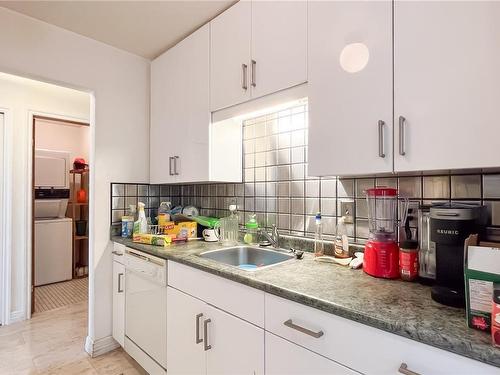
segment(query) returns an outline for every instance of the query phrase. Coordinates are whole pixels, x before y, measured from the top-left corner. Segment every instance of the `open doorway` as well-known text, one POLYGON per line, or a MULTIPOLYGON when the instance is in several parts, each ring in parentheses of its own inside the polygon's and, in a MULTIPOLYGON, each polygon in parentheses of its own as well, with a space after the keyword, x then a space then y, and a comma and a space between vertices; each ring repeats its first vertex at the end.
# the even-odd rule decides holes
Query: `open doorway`
POLYGON ((33 189, 32 202, 33 211, 32 230, 32 288, 31 309, 32 313, 42 312, 68 305, 88 301, 88 258, 89 252, 88 231, 89 209, 89 171, 88 162, 90 151, 90 132, 89 123, 35 115, 33 119, 32 182, 33 189))

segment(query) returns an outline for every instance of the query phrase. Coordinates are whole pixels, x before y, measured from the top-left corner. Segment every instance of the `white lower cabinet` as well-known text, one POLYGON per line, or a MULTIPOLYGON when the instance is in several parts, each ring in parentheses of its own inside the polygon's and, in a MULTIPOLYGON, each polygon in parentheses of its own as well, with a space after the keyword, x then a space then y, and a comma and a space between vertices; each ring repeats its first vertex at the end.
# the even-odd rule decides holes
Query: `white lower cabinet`
POLYGON ((264 374, 264 330, 225 312, 209 305, 198 299, 168 286, 167 291, 168 306, 167 311, 167 362, 169 374, 182 374, 253 375, 264 374))
POLYGON ((266 375, 323 375, 321 374, 349 375, 358 374, 357 372, 319 355, 266 331, 265 357, 266 355, 266 375))
POLYGON ((124 346, 125 332, 125 295, 124 291, 125 285, 124 286, 125 278, 125 266, 121 262, 114 260, 113 263, 113 302, 113 325, 112 327, 113 337, 122 347, 124 346))
POLYGON ((207 305, 203 302, 171 287, 167 287, 167 369, 169 374, 204 374, 206 367, 206 355, 203 344, 203 319, 207 305))
POLYGON ((241 375, 315 375, 320 374, 353 375, 357 373, 379 375, 403 373, 412 374, 500 374, 498 368, 442 350, 347 319, 254 289, 244 285, 174 262, 169 262, 169 272, 167 294, 167 369, 169 374, 241 375))

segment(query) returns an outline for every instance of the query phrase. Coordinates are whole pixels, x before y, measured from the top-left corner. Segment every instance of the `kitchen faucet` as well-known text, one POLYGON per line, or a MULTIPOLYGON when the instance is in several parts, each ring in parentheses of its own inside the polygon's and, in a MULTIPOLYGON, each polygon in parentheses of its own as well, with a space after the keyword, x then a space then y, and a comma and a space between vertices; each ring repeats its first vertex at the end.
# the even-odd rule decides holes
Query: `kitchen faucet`
POLYGON ((279 248, 279 240, 280 238, 278 230, 275 224, 272 224, 271 229, 271 233, 269 233, 263 228, 260 229, 260 232, 266 239, 274 248, 279 248))

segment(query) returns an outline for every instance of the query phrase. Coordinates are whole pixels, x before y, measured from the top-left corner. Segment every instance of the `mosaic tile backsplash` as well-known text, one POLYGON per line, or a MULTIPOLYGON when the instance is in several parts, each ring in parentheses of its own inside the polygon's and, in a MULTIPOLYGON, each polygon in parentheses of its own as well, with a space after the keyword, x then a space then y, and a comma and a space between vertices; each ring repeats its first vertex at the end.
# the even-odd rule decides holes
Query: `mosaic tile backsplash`
MULTIPOLYGON (((160 201, 171 201, 173 205, 193 205, 199 207, 201 215, 222 217, 228 215, 227 207, 231 204, 238 204, 241 225, 252 215, 256 213, 259 224, 266 227, 276 224, 282 234, 312 237, 315 228, 314 215, 318 212, 322 212, 324 231, 327 238, 335 235, 338 218, 347 213, 353 220, 347 227, 349 237, 361 243, 368 237, 367 208, 364 192, 368 187, 387 186, 398 188, 400 196, 408 197, 415 208, 420 204, 455 201, 484 204, 489 208, 491 226, 500 226, 500 174, 458 174, 379 177, 345 178, 326 177, 322 178, 308 177, 307 170, 307 105, 299 105, 289 109, 243 121, 243 153, 244 183, 233 184, 159 185, 113 183, 111 187, 112 203, 111 218, 112 224, 118 224, 128 205, 143 201, 146 205, 146 214, 154 217, 160 201)), ((411 226, 416 227, 416 219, 411 226)))

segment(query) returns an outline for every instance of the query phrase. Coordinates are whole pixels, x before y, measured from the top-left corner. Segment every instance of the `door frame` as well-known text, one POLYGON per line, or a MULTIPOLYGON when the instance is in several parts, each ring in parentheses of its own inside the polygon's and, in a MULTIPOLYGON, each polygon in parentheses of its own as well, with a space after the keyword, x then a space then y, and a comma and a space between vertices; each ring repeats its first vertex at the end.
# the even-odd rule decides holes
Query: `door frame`
POLYGON ((3 233, 0 237, 0 325, 6 325, 10 323, 11 289, 11 220, 7 220, 11 215, 12 208, 11 199, 12 170, 11 169, 11 147, 13 142, 11 141, 12 119, 12 114, 9 108, 0 108, 0 111, 3 115, 3 125, 1 130, 3 138, 2 151, 2 165, 0 166, 3 170, 3 176, 0 187, 0 217, 0 233, 3 233))
MULTIPOLYGON (((25 271, 26 289, 26 319, 30 319, 34 311, 34 247, 34 171, 35 165, 34 161, 35 153, 35 121, 38 119, 56 121, 76 125, 81 125, 90 126, 89 120, 61 114, 41 112, 39 111, 28 111, 28 141, 27 176, 27 181, 30 181, 30 189, 27 189, 26 196, 26 226, 25 230, 27 240, 26 245, 26 267, 25 271)), ((92 152, 92 139, 89 146, 89 156, 92 152)), ((89 243, 89 260, 90 258, 90 241, 89 243)), ((89 210, 89 218, 90 216, 90 208, 89 210)), ((91 196, 89 191, 89 197, 91 196)))

